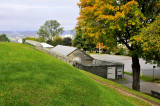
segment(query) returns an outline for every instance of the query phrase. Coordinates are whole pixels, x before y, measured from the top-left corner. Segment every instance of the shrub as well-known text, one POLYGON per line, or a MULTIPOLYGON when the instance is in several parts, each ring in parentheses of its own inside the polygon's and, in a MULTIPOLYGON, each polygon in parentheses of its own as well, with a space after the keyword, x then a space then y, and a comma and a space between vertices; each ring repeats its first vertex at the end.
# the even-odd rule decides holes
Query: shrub
POLYGON ((45 42, 48 44, 53 45, 53 41, 50 39, 45 42))
POLYGON ((120 47, 116 47, 118 48, 114 49, 114 51, 113 51, 115 55, 127 55, 126 52, 126 48, 120 47))
POLYGON ((72 39, 69 37, 67 37, 63 39, 63 45, 67 46, 71 46, 72 44, 72 39))
POLYGON ((1 35, 0 36, 0 42, 9 42, 9 40, 6 35, 7 34, 3 34, 1 35))
POLYGON ((63 41, 61 37, 57 36, 53 39, 53 46, 62 45, 63 45, 63 41))
POLYGON ((31 37, 27 37, 25 38, 24 38, 22 42, 25 43, 26 40, 31 40, 40 42, 44 42, 42 38, 35 38, 31 37))

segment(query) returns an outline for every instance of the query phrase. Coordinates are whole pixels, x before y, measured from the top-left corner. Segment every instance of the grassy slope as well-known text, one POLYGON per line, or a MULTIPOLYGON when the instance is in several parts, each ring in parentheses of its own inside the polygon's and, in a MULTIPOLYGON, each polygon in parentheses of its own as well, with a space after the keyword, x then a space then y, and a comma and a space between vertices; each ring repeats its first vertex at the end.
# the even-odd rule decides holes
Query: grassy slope
POLYGON ((102 85, 97 83, 85 75, 77 69, 51 56, 40 51, 35 50, 34 48, 28 45, 21 44, 7 43, 0 43, 0 101, 1 105, 33 105, 37 104, 46 105, 103 105, 142 105, 146 105, 148 104, 135 98, 127 97, 122 95, 110 88, 108 88, 102 85))

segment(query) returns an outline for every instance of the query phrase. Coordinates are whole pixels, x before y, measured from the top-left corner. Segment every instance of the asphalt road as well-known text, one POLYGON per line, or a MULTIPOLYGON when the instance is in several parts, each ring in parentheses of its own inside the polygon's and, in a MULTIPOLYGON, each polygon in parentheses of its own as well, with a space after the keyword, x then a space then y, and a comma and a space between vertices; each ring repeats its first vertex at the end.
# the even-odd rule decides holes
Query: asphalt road
MULTIPOLYGON (((96 59, 104 60, 109 61, 120 62, 124 63, 124 70, 128 72, 132 72, 132 68, 131 67, 132 61, 131 57, 127 56, 108 55, 97 55, 91 54, 92 57, 96 59)), ((149 76, 153 76, 153 64, 148 63, 146 64, 145 60, 141 59, 140 58, 141 73, 142 75, 149 76)), ((160 77, 160 67, 157 67, 157 64, 156 67, 154 70, 154 76, 158 78, 160 77)))

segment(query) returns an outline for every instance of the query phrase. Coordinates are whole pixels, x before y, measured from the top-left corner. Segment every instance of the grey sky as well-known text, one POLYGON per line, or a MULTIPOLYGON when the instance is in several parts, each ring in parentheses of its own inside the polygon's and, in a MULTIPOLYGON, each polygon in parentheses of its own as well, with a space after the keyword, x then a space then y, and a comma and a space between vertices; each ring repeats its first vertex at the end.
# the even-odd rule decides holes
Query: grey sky
POLYGON ((0 0, 0 31, 37 31, 41 25, 43 25, 46 20, 57 20, 65 30, 69 30, 73 29, 76 24, 77 20, 76 19, 79 15, 79 9, 77 5, 78 0, 0 0))

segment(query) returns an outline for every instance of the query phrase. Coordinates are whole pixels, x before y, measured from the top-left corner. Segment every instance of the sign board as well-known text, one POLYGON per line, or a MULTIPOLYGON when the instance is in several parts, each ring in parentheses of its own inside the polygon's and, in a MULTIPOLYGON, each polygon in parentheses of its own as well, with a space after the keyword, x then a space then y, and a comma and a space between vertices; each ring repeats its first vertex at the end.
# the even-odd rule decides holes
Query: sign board
POLYGON ((117 67, 117 75, 122 75, 123 69, 122 67, 117 67))
POLYGON ((115 69, 117 68, 113 67, 108 67, 107 74, 107 78, 110 79, 115 79, 116 74, 115 76, 116 73, 116 70, 115 69))

